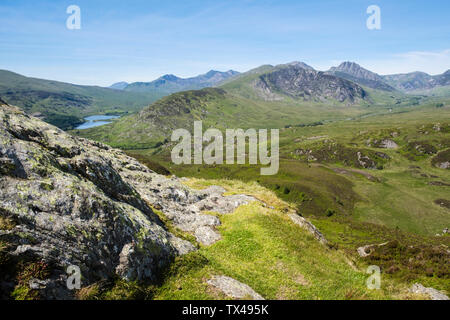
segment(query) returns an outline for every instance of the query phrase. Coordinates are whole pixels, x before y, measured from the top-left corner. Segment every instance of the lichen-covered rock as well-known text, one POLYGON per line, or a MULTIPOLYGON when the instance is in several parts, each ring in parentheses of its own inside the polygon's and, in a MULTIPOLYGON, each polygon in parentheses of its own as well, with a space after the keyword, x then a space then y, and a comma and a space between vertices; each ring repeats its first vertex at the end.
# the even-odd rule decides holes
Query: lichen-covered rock
POLYGON ((254 300, 266 300, 249 286, 234 279, 226 276, 214 276, 213 278, 207 281, 208 284, 214 287, 222 292, 226 295, 234 299, 246 299, 250 298, 254 300))
POLYGON ((328 243, 328 242, 322 233, 311 223, 301 216, 297 214, 291 213, 293 214, 289 214, 290 219, 296 224, 305 229, 311 234, 321 243, 325 245, 329 244, 328 243))
POLYGON ((431 300, 449 300, 449 297, 444 294, 441 292, 433 288, 429 287, 425 287, 421 284, 417 283, 411 287, 410 291, 417 294, 420 294, 429 296, 431 300))
POLYGON ((0 216, 13 220, 15 226, 9 230, 0 230, 0 241, 9 243, 9 254, 16 257, 43 260, 54 266, 55 274, 42 282, 35 281, 30 285, 37 290, 41 288, 52 288, 51 299, 71 296, 64 289, 65 269, 70 265, 80 266, 83 286, 116 275, 129 280, 155 279, 160 269, 164 268, 177 255, 196 250, 194 245, 171 234, 153 209, 159 209, 176 226, 197 236, 199 241, 203 241, 205 233, 209 234, 207 245, 221 238, 210 234, 221 221, 213 215, 202 214, 203 210, 226 212, 233 211, 238 205, 251 201, 250 197, 242 196, 224 197, 218 188, 201 191, 192 190, 185 186, 176 178, 170 179, 157 174, 122 152, 99 143, 72 136, 53 126, 25 114, 17 108, 0 104, 0 216))
POLYGON ((372 254, 373 250, 377 247, 379 247, 387 245, 390 242, 384 242, 386 243, 376 244, 372 244, 364 246, 358 247, 357 249, 357 253, 358 253, 360 257, 366 257, 372 254))

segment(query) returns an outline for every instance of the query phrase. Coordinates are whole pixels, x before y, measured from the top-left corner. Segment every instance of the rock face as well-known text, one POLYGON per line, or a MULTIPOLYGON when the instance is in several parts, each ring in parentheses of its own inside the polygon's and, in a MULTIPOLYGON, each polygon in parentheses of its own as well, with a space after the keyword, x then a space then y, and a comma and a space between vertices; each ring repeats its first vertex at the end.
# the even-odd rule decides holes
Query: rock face
POLYGON ((349 104, 353 104, 358 102, 367 98, 366 92, 358 85, 350 81, 338 77, 302 67, 294 64, 260 76, 255 86, 268 98, 279 99, 277 93, 281 93, 296 98, 300 98, 306 101, 324 101, 332 99, 349 104))
POLYGON ((253 199, 246 196, 222 197, 223 189, 213 188, 203 191, 190 190, 175 178, 169 179, 155 173, 120 151, 96 142, 71 136, 57 128, 25 114, 17 108, 6 105, 0 105, 0 218, 12 220, 14 226, 0 230, 0 241, 9 243, 9 255, 25 259, 41 260, 53 266, 54 272, 43 287, 52 289, 52 293, 44 293, 47 298, 66 298, 71 296, 65 288, 66 268, 71 265, 80 266, 83 286, 116 275, 129 280, 155 279, 159 271, 170 263, 174 256, 196 250, 194 245, 173 235, 155 212, 154 208, 161 209, 176 227, 194 234, 201 243, 210 244, 220 238, 213 227, 221 223, 214 215, 201 214, 201 210, 215 210, 224 213, 233 211, 237 206, 253 199))
POLYGON ((240 282, 232 278, 225 276, 216 276, 206 282, 214 287, 218 289, 228 296, 234 299, 245 299, 250 298, 254 300, 264 300, 264 298, 247 285, 240 282))

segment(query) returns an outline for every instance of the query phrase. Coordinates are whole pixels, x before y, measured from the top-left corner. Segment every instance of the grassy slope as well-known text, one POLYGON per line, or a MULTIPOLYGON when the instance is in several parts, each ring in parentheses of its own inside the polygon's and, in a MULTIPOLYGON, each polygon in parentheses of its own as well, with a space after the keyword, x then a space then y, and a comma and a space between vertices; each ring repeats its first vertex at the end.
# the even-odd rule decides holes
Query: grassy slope
MULTIPOLYGON (((268 206, 256 202, 239 208, 233 213, 219 216, 222 224, 218 229, 223 239, 211 246, 201 248, 196 252, 178 258, 163 279, 158 287, 140 288, 140 292, 147 292, 145 298, 160 299, 223 299, 227 297, 209 286, 205 281, 214 275, 227 275, 247 284, 267 299, 375 299, 416 298, 408 293, 406 284, 383 277, 381 290, 369 290, 366 286, 367 275, 365 271, 367 266, 364 262, 354 260, 341 251, 328 248, 322 245, 303 229, 292 223, 286 213, 292 210, 288 204, 277 198, 273 192, 253 182, 249 183, 227 180, 210 180, 192 179, 185 183, 192 187, 201 189, 213 184, 225 186, 229 194, 246 192, 265 202, 268 206)), ((102 292, 93 288, 84 291, 84 298, 119 298, 130 297, 131 290, 123 290, 124 283, 118 282, 113 288, 102 292)))
POLYGON ((84 116, 95 114, 105 114, 109 113, 120 114, 136 111, 161 97, 157 95, 127 92, 94 86, 82 86, 54 81, 25 77, 9 71, 0 70, 0 96, 10 104, 19 106, 29 113, 42 113, 47 121, 66 129, 70 128, 74 124, 79 123, 84 116))

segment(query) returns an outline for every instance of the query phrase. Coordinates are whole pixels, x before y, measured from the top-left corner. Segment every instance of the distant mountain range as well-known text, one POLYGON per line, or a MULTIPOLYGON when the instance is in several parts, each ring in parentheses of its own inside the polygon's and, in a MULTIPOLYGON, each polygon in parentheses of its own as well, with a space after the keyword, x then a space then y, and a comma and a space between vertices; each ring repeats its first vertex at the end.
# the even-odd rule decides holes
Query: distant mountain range
MULTIPOLYGON (((214 88, 205 88, 198 90, 191 90, 174 93, 155 102, 138 113, 122 118, 107 126, 78 131, 77 134, 102 141, 123 149, 136 148, 151 148, 163 145, 169 140, 172 131, 178 128, 192 129, 194 120, 202 120, 205 128, 212 126, 219 129, 234 128, 260 128, 281 127, 294 124, 316 121, 323 116, 323 112, 330 113, 332 117, 339 117, 349 107, 376 105, 409 103, 407 95, 393 89, 387 93, 381 90, 368 88, 355 82, 329 73, 315 70, 303 62, 292 62, 278 66, 265 65, 247 72, 235 75, 214 88)), ((172 77, 162 77, 169 82, 177 81, 172 77)))
POLYGON ((433 89, 439 87, 450 86, 450 70, 447 70, 444 74, 432 76, 426 73, 422 72, 416 72, 404 74, 400 74, 390 75, 383 76, 384 81, 402 91, 409 92, 424 90, 428 90, 433 89))
POLYGON ((125 82, 114 83, 110 88, 133 92, 153 92, 159 94, 169 94, 181 91, 200 89, 207 87, 212 87, 218 85, 224 81, 240 73, 232 70, 224 72, 212 70, 204 74, 189 78, 181 78, 171 74, 165 75, 151 82, 136 82, 129 84, 125 82))
POLYGON ((82 123, 85 116, 96 114, 118 114, 133 113, 158 100, 174 93, 211 87, 219 87, 235 97, 249 101, 284 102, 292 99, 295 103, 308 102, 330 105, 345 105, 383 103, 399 104, 398 98, 407 93, 450 95, 450 70, 440 75, 432 76, 422 72, 415 72, 406 74, 380 75, 370 71, 353 62, 345 62, 327 71, 318 71, 303 62, 297 61, 277 66, 266 65, 241 73, 231 70, 224 72, 212 70, 199 76, 188 78, 181 78, 174 75, 165 75, 151 82, 117 83, 108 88, 93 86, 85 86, 27 77, 5 70, 0 70, 0 95, 7 103, 18 106, 26 111, 66 130, 74 128, 78 124, 82 123))
POLYGON ((344 62, 337 67, 333 67, 327 71, 328 74, 332 74, 339 77, 344 78, 359 84, 365 86, 375 89, 387 91, 393 91, 398 90, 407 93, 418 91, 428 90, 440 87, 450 86, 450 70, 449 70, 442 74, 433 76, 423 72, 415 72, 403 74, 385 75, 379 75, 364 68, 353 62, 344 62))

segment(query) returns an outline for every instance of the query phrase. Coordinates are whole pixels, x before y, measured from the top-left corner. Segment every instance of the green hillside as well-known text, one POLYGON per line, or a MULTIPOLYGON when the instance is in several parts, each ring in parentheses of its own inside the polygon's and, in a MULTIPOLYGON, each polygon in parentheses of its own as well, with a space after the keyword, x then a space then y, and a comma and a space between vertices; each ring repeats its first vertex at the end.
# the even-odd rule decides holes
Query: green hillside
POLYGON ((83 86, 54 81, 26 77, 6 70, 0 70, 0 95, 8 104, 19 106, 28 113, 36 115, 40 117, 44 120, 63 129, 70 129, 83 122, 83 117, 90 115, 101 114, 124 114, 134 112, 141 109, 145 106, 161 97, 162 95, 128 92, 93 86, 83 86))

